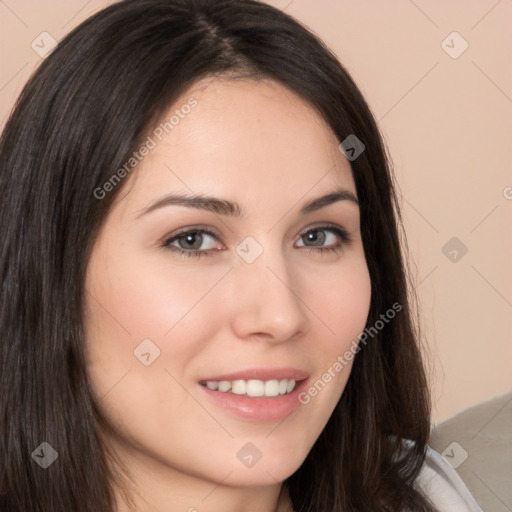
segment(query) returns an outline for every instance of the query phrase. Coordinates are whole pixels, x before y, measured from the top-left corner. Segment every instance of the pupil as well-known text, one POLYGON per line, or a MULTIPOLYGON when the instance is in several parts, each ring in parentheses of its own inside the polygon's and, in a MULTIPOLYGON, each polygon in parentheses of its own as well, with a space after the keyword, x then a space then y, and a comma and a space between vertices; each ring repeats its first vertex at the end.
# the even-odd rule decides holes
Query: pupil
POLYGON ((322 231, 313 231, 309 233, 308 233, 307 237, 309 241, 313 242, 316 245, 323 245, 324 240, 325 236, 322 231), (318 237, 318 233, 323 233, 319 236, 318 237))
POLYGON ((185 240, 186 244, 190 244, 195 247, 186 247, 189 248, 196 249, 200 247, 201 243, 201 235, 200 235, 196 232, 185 235, 185 240), (196 239, 197 236, 196 244, 194 244, 194 240, 196 239))

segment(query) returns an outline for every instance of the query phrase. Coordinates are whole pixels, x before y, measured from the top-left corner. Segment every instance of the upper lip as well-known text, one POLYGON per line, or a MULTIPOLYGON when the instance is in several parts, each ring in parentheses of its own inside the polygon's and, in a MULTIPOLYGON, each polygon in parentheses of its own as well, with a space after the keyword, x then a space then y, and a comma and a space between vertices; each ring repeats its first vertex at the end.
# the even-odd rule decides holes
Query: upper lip
POLYGON ((212 376, 206 378, 200 379, 200 382, 215 381, 253 380, 269 381, 270 380, 280 380, 284 379, 300 381, 309 377, 309 373, 300 369, 292 368, 270 368, 254 368, 212 376))

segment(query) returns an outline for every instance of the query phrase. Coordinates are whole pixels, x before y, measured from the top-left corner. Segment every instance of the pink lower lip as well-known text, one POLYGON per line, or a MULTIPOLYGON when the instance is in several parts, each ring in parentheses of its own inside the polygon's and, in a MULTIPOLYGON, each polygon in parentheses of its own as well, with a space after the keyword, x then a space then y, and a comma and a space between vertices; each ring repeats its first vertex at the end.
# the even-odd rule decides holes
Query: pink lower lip
POLYGON ((211 390, 205 386, 198 384, 203 391, 209 398, 214 403, 218 406, 234 413, 238 416, 247 419, 255 421, 269 421, 282 419, 286 417, 296 410, 302 404, 299 402, 298 395, 306 386, 308 378, 296 383, 294 390, 290 393, 273 397, 249 397, 246 395, 239 395, 229 392, 227 393, 211 390))

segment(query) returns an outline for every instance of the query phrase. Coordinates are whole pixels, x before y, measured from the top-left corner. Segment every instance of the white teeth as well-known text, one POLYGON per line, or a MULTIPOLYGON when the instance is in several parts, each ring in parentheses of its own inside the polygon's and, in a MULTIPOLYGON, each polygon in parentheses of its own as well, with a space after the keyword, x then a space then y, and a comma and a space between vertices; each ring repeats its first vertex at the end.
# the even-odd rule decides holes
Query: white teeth
POLYGON ((259 380, 248 380, 247 382, 246 391, 247 395, 253 397, 259 397, 264 395, 265 393, 265 384, 263 381, 259 380))
POLYGON ((235 394, 241 395, 246 394, 247 383, 243 380, 236 380, 231 382, 231 392, 235 394))
POLYGON ((232 384, 230 381, 220 381, 218 384, 218 391, 225 392, 226 392, 230 391, 232 384))
POLYGON ((279 395, 279 382, 280 381, 276 380, 265 381, 264 395, 270 397, 279 395))
POLYGON ((207 381, 205 386, 212 390, 223 392, 231 392, 238 395, 246 395, 252 397, 273 397, 286 394, 292 392, 296 385, 296 381, 292 379, 271 380, 265 381, 252 379, 250 380, 218 381, 207 381))

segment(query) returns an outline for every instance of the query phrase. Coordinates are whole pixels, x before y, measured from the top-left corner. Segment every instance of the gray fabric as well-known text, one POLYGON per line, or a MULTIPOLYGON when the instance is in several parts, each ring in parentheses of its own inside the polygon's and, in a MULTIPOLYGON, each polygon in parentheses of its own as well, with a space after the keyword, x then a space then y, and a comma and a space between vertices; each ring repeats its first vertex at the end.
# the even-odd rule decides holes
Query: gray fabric
POLYGON ((440 424, 433 429, 429 444, 452 465, 484 512, 512 512, 512 391, 506 394, 476 405, 462 412, 440 424))

